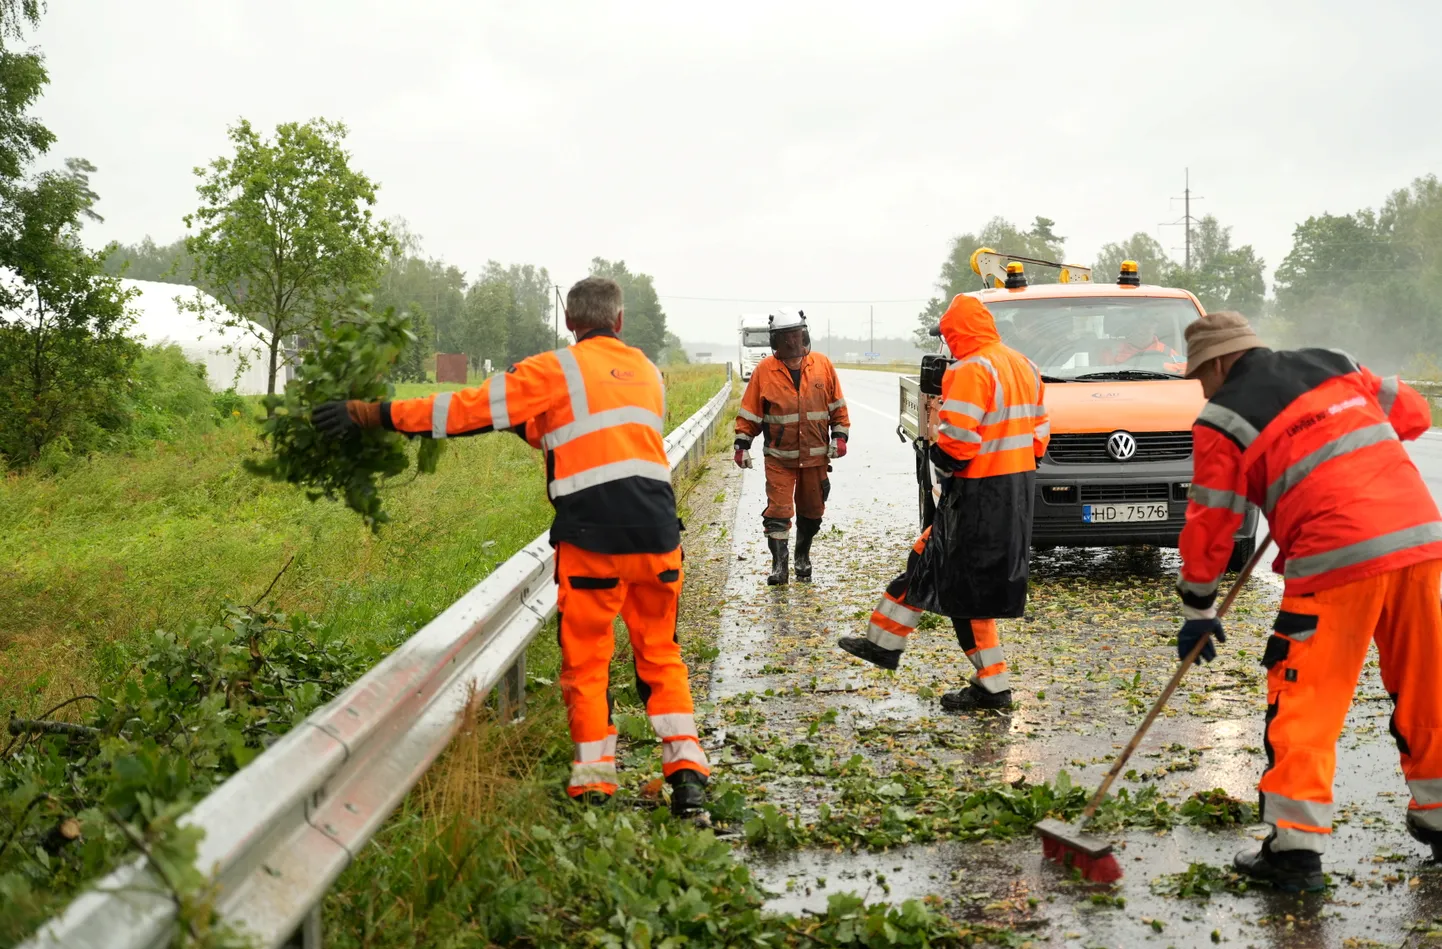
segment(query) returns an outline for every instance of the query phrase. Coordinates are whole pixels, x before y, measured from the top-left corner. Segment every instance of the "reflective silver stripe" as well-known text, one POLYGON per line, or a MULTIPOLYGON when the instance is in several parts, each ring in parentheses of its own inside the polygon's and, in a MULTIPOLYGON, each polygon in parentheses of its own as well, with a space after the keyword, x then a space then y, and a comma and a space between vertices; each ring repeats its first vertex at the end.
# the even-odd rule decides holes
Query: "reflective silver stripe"
POLYGON ((1382 379, 1378 395, 1378 399, 1385 414, 1390 416, 1394 404, 1399 393, 1400 377, 1393 375, 1382 379))
POLYGON ((829 413, 824 411, 817 412, 806 412, 806 419, 809 421, 828 421, 830 417, 829 413))
POLYGON ((1313 827, 1322 828, 1323 832, 1330 831, 1332 823, 1334 805, 1330 803, 1296 800, 1271 792, 1262 792, 1262 817, 1266 822, 1274 824, 1281 821, 1313 827))
POLYGON ((498 431, 509 429, 511 425, 509 418, 506 393, 508 373, 503 372, 492 376, 490 381, 489 398, 489 406, 492 419, 492 428, 498 431))
POLYGON ((1218 608, 1214 605, 1203 609, 1190 606, 1183 601, 1182 608, 1182 612, 1184 620, 1201 619, 1212 619, 1216 617, 1218 608))
POLYGON ((1045 415, 1045 410, 1043 406, 1034 404, 1020 404, 1000 409, 994 410, 985 414, 981 421, 985 425, 1018 419, 1039 417, 1045 415))
POLYGON ((1204 421, 1232 435, 1245 449, 1258 437, 1259 432, 1253 425, 1239 414, 1230 409, 1210 401, 1205 404, 1198 417, 1198 421, 1204 421))
POLYGON ((978 671, 997 664, 1004 663, 1004 654, 1002 648, 998 646, 979 650, 968 656, 978 671))
POLYGON ((1263 509, 1270 514, 1282 496, 1298 484, 1321 464, 1349 453, 1389 441, 1398 441, 1397 435, 1391 424, 1384 422, 1351 431, 1319 447, 1281 472, 1268 487, 1263 509))
POLYGON ((574 787, 583 787, 593 784, 617 784, 617 772, 614 762, 590 762, 588 763, 573 763, 569 786, 574 787))
POLYGON ((1316 632, 1315 628, 1294 633, 1288 633, 1280 634, 1294 642, 1300 643, 1305 642, 1314 636, 1316 632))
POLYGON ((1357 371, 1361 368, 1353 356, 1344 350, 1337 348, 1329 348, 1330 351, 1345 358, 1353 371, 1357 371))
POLYGON ((1270 848, 1274 851, 1294 851, 1298 850, 1322 853, 1328 835, 1291 828, 1277 827, 1274 831, 1270 848))
POLYGON ((1427 522, 1319 554, 1295 558, 1286 562, 1284 576, 1289 579, 1311 577, 1328 571, 1358 564, 1386 555, 1426 544, 1442 541, 1442 522, 1427 522))
POLYGON ((970 682, 993 694, 1010 690, 1009 671, 1004 671, 994 675, 983 677, 978 674, 971 677, 970 682))
POLYGON ((1193 483, 1188 491, 1188 498, 1201 506, 1217 509, 1227 510, 1233 513, 1244 513, 1249 500, 1244 496, 1230 490, 1210 488, 1193 483))
POLYGON ((433 401, 432 438, 447 438, 447 429, 449 409, 453 393, 449 392, 436 393, 433 401))
POLYGON ((799 414, 794 414, 778 415, 768 414, 764 416, 763 421, 767 423, 783 424, 799 422, 800 418, 799 414))
POLYGON ((828 404, 827 408, 829 412, 833 412, 840 408, 845 407, 847 404, 845 398, 840 398, 828 404))
POLYGON ((649 716, 650 723, 658 736, 662 739, 679 736, 686 736, 695 737, 697 732, 694 715, 690 713, 668 713, 649 716))
POLYGON ((664 423, 660 416, 640 406, 623 406, 589 415, 562 426, 544 436, 542 440, 543 449, 550 450, 582 436, 594 433, 604 429, 626 424, 642 424, 651 427, 659 434, 663 433, 664 423))
POLYGON ((950 412, 966 416, 980 422, 986 413, 984 408, 973 403, 956 400, 944 400, 939 407, 941 412, 950 412))
POLYGON ((707 757, 698 743, 690 738, 663 742, 662 749, 662 759, 663 765, 673 764, 684 761, 700 764, 704 768, 709 768, 707 757))
POLYGON ((1184 579, 1179 574, 1177 586, 1180 592, 1193 594, 1199 597, 1204 597, 1216 594, 1220 581, 1220 577, 1210 581, 1192 581, 1184 579))
POLYGON ((813 447, 809 449, 809 454, 812 456, 825 455, 829 453, 829 447, 822 446, 824 447, 813 447))
POLYGON ((1022 448, 1032 448, 1033 438, 1031 434, 1010 436, 984 442, 979 453, 980 455, 1022 448))
POLYGON ((999 375, 990 360, 982 356, 973 356, 960 361, 950 368, 957 368, 975 363, 983 365, 991 375, 994 385, 994 404, 1001 405, 1005 402, 1004 394, 999 375))
POLYGON ((738 407, 737 412, 738 415, 748 420, 759 424, 763 422, 763 418, 749 411, 744 408, 738 407))
POLYGON ((609 735, 604 739, 596 741, 577 743, 574 746, 574 763, 592 763, 608 758, 614 758, 616 749, 617 736, 609 735))
POLYGON ((784 450, 772 448, 768 446, 763 448, 763 454, 784 459, 800 459, 800 450, 784 450))
POLYGON ((1423 828, 1436 831, 1442 831, 1442 807, 1421 809, 1413 807, 1408 809, 1408 814, 1414 824, 1423 828))
POLYGON ((831 430, 833 434, 837 435, 848 436, 849 434, 849 426, 834 425, 831 430))
POLYGON ((768 532, 764 535, 769 538, 783 540, 788 540, 790 535, 789 526, 788 529, 784 531, 772 532, 768 532))
POLYGON ((975 444, 981 444, 982 440, 980 433, 972 430, 963 429, 946 422, 940 422, 938 427, 940 432, 958 441, 975 444))
POLYGON ((1051 429, 1049 419, 1039 424, 1034 427, 1034 435, 1043 438, 1049 437, 1051 429))
POLYGON ((878 604, 874 611, 892 621, 907 627, 914 629, 924 614, 922 610, 912 608, 902 603, 885 598, 884 597, 878 604))
POLYGON ((1408 784, 1416 803, 1425 808, 1437 805, 1442 805, 1442 778, 1409 780, 1408 784))
POLYGON ((566 348, 555 351, 562 369, 567 388, 574 419, 579 419, 589 414, 588 400, 583 375, 577 358, 571 348, 566 348))
POLYGON ((867 639, 875 645, 891 651, 899 651, 904 650, 908 638, 893 633, 871 623, 868 628, 867 639))
POLYGON ((594 486, 632 477, 640 477, 669 483, 672 478, 668 464, 637 459, 628 459, 595 467, 564 478, 557 479, 551 482, 549 493, 553 499, 569 495, 594 486))

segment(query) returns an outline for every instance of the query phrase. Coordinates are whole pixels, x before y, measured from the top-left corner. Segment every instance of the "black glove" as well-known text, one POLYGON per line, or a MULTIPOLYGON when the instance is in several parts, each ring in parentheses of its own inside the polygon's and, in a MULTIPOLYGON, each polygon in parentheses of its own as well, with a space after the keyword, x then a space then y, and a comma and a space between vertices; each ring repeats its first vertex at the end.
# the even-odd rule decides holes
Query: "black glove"
MULTIPOLYGON (((1212 641, 1224 643, 1227 639, 1221 622, 1218 618, 1185 620, 1177 636, 1177 647, 1179 659, 1185 659, 1200 639, 1210 633, 1212 641)), ((1217 654, 1213 642, 1209 640, 1198 657, 1208 663, 1215 659, 1217 654)))
POLYGON ((351 417, 346 401, 329 401, 316 406, 311 413, 312 423, 321 434, 333 438, 341 438, 360 430, 360 425, 351 417))

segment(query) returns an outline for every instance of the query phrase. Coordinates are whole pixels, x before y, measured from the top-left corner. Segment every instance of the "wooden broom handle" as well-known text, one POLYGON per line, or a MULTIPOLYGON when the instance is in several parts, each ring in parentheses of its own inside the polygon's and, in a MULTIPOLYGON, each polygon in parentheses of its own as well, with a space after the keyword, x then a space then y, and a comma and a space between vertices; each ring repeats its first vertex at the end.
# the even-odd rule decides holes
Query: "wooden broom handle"
MULTIPOLYGON (((1114 782, 1178 686, 1185 673, 1195 662, 1212 638, 1210 633, 1202 636, 1181 662, 1144 720, 1131 739, 1116 759, 1081 815, 1079 826, 1083 825, 1092 817, 1114 782)), ((1270 537, 1264 534, 1250 558, 1218 608, 1216 618, 1220 619, 1225 616, 1266 550, 1270 537)))

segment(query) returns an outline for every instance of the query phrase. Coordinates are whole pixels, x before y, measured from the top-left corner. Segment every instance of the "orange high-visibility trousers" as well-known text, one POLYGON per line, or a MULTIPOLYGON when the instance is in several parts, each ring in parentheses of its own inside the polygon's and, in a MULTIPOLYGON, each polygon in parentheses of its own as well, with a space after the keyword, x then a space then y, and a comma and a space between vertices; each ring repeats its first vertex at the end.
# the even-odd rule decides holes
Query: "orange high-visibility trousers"
POLYGON ((594 790, 611 795, 617 788, 615 756, 617 731, 610 717, 609 670, 614 651, 613 621, 619 613, 626 622, 633 651, 638 692, 646 706, 651 725, 662 742, 663 773, 668 776, 687 768, 709 776, 709 765, 698 740, 688 674, 676 635, 677 608, 682 582, 683 559, 680 547, 665 554, 599 554, 562 542, 557 548, 559 635, 562 658, 560 683, 574 746, 572 774, 568 790, 572 797, 594 790))
MULTIPOLYGON (((912 573, 931 535, 929 526, 914 543, 905 572, 890 583, 870 618, 866 637, 874 644, 886 650, 903 651, 925 612, 907 603, 906 593, 912 573)), ((952 618, 959 644, 977 671, 969 682, 993 694, 1010 690, 1009 674, 994 619, 958 619, 952 618)))
POLYGON ((767 505, 763 512, 763 530, 767 536, 777 539, 788 539, 793 515, 806 519, 820 521, 823 517, 830 488, 827 466, 797 468, 785 466, 768 457, 765 463, 767 505))
POLYGON ((1442 692, 1437 688, 1442 669, 1442 560, 1431 560, 1307 595, 1284 596, 1262 663, 1268 668, 1268 707, 1265 740, 1269 764, 1259 783, 1262 819, 1275 827, 1271 849, 1322 851, 1332 825, 1336 747, 1372 638, 1376 638, 1384 687, 1394 701, 1391 729, 1411 793, 1407 819, 1422 834, 1442 841, 1442 692))

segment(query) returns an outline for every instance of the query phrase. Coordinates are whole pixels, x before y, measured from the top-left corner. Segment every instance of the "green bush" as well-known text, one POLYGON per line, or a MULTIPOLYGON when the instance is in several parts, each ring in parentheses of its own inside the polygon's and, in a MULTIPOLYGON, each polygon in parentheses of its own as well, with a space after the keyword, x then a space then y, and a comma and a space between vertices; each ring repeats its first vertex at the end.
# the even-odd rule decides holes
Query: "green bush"
POLYGON ((173 441, 182 436, 212 430, 216 417, 213 394, 207 380, 206 366, 188 359, 177 345, 170 344, 147 347, 133 366, 126 405, 121 406, 112 445, 119 448, 128 448, 156 440, 173 441))

